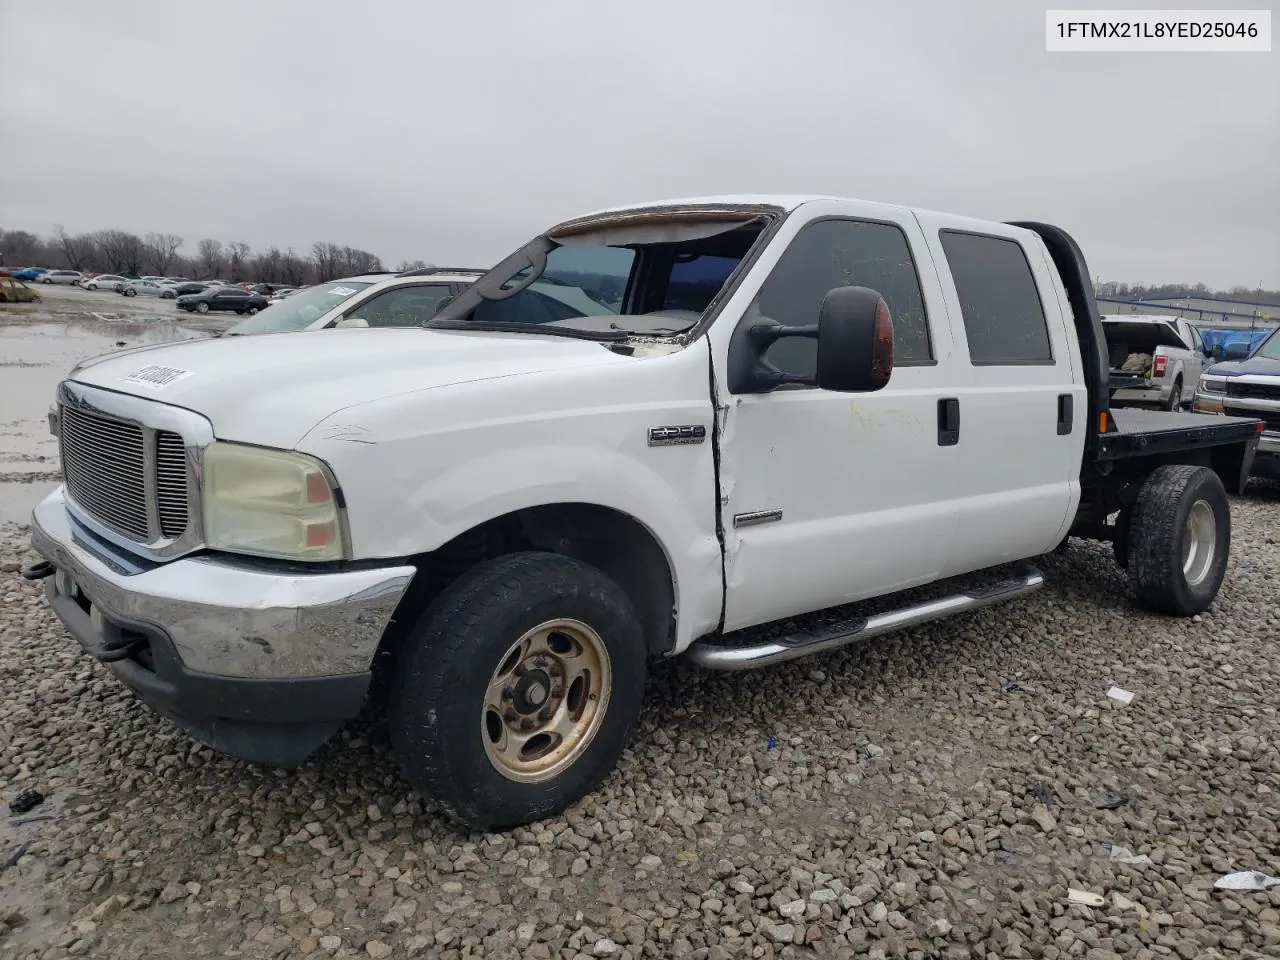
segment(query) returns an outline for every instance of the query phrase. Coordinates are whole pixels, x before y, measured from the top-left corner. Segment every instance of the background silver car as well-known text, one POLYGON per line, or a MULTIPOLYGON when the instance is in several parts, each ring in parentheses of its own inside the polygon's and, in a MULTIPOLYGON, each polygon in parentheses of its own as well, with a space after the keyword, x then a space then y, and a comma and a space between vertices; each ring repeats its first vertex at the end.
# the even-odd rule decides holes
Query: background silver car
POLYGON ((106 274, 97 276, 91 279, 84 284, 85 288, 89 290, 110 289, 114 289, 117 284, 127 283, 126 278, 116 275, 106 274))
POLYGON ((118 287, 118 292, 130 297, 139 296, 151 296, 169 299, 176 299, 177 294, 173 287, 161 284, 150 280, 141 279, 124 283, 118 287))
POLYGON ((79 282, 83 275, 81 272, 73 270, 53 270, 45 272, 39 279, 39 282, 45 284, 58 284, 73 285, 79 282))

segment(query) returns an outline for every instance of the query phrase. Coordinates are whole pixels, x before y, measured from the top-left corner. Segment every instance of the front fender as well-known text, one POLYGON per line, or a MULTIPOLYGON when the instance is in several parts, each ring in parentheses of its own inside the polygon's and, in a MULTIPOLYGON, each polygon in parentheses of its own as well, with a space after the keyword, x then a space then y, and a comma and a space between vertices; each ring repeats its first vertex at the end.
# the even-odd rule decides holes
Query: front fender
POLYGON ((720 546, 716 530, 715 464, 711 442, 650 447, 647 432, 653 426, 701 424, 711 434, 711 406, 707 386, 705 342, 669 356, 545 377, 535 374, 459 385, 352 407, 312 428, 297 449, 323 458, 333 469, 345 497, 354 557, 361 559, 406 557, 429 552, 488 521, 529 507, 573 503, 609 508, 636 520, 653 535, 669 560, 677 602, 677 648, 718 624, 722 589, 720 546))

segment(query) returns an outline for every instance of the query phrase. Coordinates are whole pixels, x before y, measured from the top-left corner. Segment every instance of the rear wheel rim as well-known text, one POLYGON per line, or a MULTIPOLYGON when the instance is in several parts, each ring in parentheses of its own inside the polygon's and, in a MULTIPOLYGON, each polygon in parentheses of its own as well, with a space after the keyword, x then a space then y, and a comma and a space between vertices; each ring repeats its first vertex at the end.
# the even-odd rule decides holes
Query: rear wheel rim
POLYGON ((517 782, 536 783, 554 779, 574 764, 590 746, 606 714, 611 691, 611 662, 600 634, 580 620, 562 619, 542 623, 528 631, 509 647, 493 673, 485 693, 480 722, 482 743, 493 767, 506 778, 517 782))
POLYGON ((1206 500, 1197 500, 1190 509, 1185 525, 1182 553, 1182 566, 1184 577, 1189 585, 1198 586, 1208 577, 1214 562, 1216 551, 1216 519, 1211 505, 1206 500))

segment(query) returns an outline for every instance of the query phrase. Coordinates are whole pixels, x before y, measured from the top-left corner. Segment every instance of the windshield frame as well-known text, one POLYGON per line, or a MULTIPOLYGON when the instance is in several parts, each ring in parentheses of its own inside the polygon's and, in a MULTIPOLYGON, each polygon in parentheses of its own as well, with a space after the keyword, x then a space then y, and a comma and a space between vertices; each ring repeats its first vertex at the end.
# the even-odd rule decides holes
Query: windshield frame
MULTIPOLYGON (((764 203, 694 203, 631 208, 574 218, 539 234, 507 256, 457 296, 422 326, 450 330, 485 329, 479 323, 468 319, 482 300, 498 300, 512 296, 541 278, 551 251, 558 247, 575 245, 572 240, 600 235, 606 242, 598 245, 627 246, 606 241, 622 239, 633 229, 638 233, 662 229, 663 224, 693 223, 706 226, 717 221, 724 223, 726 232, 758 221, 763 224, 753 243, 692 326, 677 333, 634 333, 622 330, 625 339, 648 341, 658 340, 687 344, 702 336, 713 324, 786 220, 789 212, 781 206, 764 203), (531 267, 530 275, 514 288, 503 288, 520 272, 531 267)), ((629 314, 610 314, 621 322, 629 314)), ((527 332, 533 333, 538 325, 530 325, 527 332)))
MULTIPOLYGON (((246 316, 226 331, 227 335, 243 336, 303 332, 313 329, 337 310, 347 309, 356 299, 368 293, 371 288, 377 286, 378 281, 353 279, 339 279, 315 285, 268 305, 252 316, 246 316), (261 325, 261 319, 270 315, 274 309, 277 317, 315 305, 326 308, 303 324, 276 329, 254 329, 261 325), (354 288, 352 292, 340 298, 330 292, 331 288, 340 288, 345 286, 354 288), (325 297, 332 298, 332 303, 326 303, 325 297)), ((221 287, 207 287, 201 294, 220 291, 221 287)), ((266 295, 249 292, 251 296, 268 297, 266 295)))

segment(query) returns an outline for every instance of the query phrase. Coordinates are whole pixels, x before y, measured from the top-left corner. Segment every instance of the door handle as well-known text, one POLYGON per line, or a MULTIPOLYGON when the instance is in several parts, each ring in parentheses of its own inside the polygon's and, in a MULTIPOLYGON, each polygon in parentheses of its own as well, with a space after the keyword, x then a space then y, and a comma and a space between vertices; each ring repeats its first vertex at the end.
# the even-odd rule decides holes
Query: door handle
POLYGON ((960 410, 958 398, 940 398, 937 407, 938 431, 938 443, 941 447, 958 444, 960 428, 960 410))
POLYGON ((1073 396, 1069 394, 1060 394, 1058 398, 1057 435, 1066 435, 1072 433, 1073 421, 1073 396))

